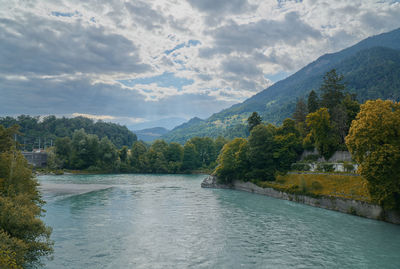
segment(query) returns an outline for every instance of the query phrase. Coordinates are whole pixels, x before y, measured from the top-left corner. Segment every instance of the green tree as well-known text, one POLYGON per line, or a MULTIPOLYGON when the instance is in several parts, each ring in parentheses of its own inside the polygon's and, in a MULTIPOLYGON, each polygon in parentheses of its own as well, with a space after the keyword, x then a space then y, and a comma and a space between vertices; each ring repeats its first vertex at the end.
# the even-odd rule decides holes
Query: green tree
POLYGON ((182 165, 183 155, 183 147, 178 143, 174 142, 170 143, 165 155, 168 163, 168 171, 171 173, 175 173, 179 172, 182 165))
POLYGON ((144 172, 149 172, 149 168, 147 156, 147 152, 148 150, 146 145, 141 141, 137 141, 133 143, 131 151, 130 159, 130 163, 133 170, 133 172, 139 173, 139 172, 143 173, 144 172))
POLYGON ((337 74, 335 69, 332 69, 325 74, 323 82, 320 88, 321 94, 321 103, 322 107, 327 107, 331 114, 333 108, 338 105, 341 104, 344 97, 345 84, 342 82, 343 76, 337 74))
POLYGON ((218 165, 215 171, 218 179, 221 183, 230 183, 231 181, 240 179, 243 180, 245 179, 244 175, 247 171, 248 166, 247 166, 247 140, 242 138, 236 138, 230 142, 225 144, 218 158, 218 165))
POLYGON ((72 150, 72 143, 70 138, 69 137, 65 137, 63 138, 57 138, 55 142, 55 152, 57 156, 61 163, 61 168, 70 168, 70 161, 72 150))
POLYGON ((262 120, 261 116, 258 116, 260 115, 256 112, 253 112, 251 116, 247 119, 250 132, 255 126, 256 126, 260 124, 261 124, 262 120))
POLYGON ((346 144, 354 159, 360 164, 359 171, 368 182, 369 191, 374 201, 382 205, 386 208, 400 210, 400 112, 400 104, 378 99, 375 101, 368 101, 362 105, 359 113, 356 118, 352 123, 348 136, 346 138, 346 144))
POLYGON ((215 162, 217 157, 215 149, 214 141, 211 138, 207 137, 195 137, 189 140, 194 146, 195 146, 197 154, 199 166, 208 167, 211 163, 215 162))
POLYGON ((302 98, 301 98, 297 101, 295 111, 293 114, 293 118, 296 122, 297 124, 305 122, 307 114, 308 114, 308 110, 307 106, 302 98))
POLYGON ((45 225, 39 218, 43 212, 42 207, 44 203, 37 188, 38 184, 26 160, 17 148, 13 142, 13 136, 16 130, 15 128, 7 129, 0 125, 0 167, 0 265, 10 265, 4 268, 20 268, 29 265, 40 264, 40 258, 48 255, 52 253, 52 243, 50 239, 51 229, 45 225))
POLYGON ((291 119, 285 119, 281 127, 276 130, 276 134, 274 137, 274 142, 276 146, 273 156, 276 161, 277 165, 277 171, 284 173, 290 170, 291 164, 296 162, 299 156, 303 150, 302 145, 302 141, 300 133, 296 127, 295 122, 291 119))
POLYGON ((165 141, 161 140, 156 140, 152 145, 149 150, 147 154, 149 165, 151 172, 156 173, 167 173, 168 171, 168 164, 166 159, 166 155, 168 150, 168 145, 165 141))
POLYGON ((327 160, 331 157, 336 150, 338 145, 338 141, 337 137, 334 132, 330 120, 330 116, 327 108, 321 108, 315 112, 311 113, 307 115, 306 123, 309 129, 310 127, 310 132, 305 139, 309 141, 314 141, 316 148, 321 156, 322 156, 327 160))
POLYGON ((248 140, 249 144, 248 153, 249 163, 251 164, 251 168, 249 174, 248 174, 251 179, 264 180, 270 181, 275 179, 275 173, 277 169, 276 164, 274 160, 274 152, 276 148, 274 137, 276 133, 276 129, 274 126, 270 125, 267 126, 260 124, 252 130, 248 140))
POLYGON ((188 141, 188 142, 185 143, 184 147, 183 156, 182 171, 187 171, 194 170, 199 167, 200 163, 199 162, 198 154, 196 150, 196 148, 194 144, 188 141))
POLYGON ((118 152, 116 148, 112 142, 106 137, 104 137, 100 140, 99 147, 99 165, 101 169, 101 170, 112 171, 118 171, 119 167, 118 158, 118 152))
POLYGON ((308 112, 311 113, 317 111, 319 109, 320 105, 319 103, 320 103, 318 96, 314 90, 311 90, 310 95, 309 93, 307 104, 308 112))

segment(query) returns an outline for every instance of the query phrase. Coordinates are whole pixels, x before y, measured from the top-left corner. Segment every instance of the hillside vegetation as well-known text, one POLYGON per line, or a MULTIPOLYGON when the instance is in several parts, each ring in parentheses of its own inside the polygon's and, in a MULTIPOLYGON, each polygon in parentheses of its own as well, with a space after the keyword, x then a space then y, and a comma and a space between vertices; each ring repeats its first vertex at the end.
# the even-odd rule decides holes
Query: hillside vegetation
POLYGON ((83 129, 86 133, 96 135, 101 139, 107 137, 115 146, 119 148, 123 146, 131 146, 137 139, 136 135, 124 126, 118 124, 99 121, 94 121, 91 119, 83 117, 67 118, 57 118, 54 116, 48 116, 41 119, 39 116, 34 117, 26 115, 21 115, 15 118, 13 117, 0 117, 0 124, 7 128, 16 125, 20 126, 19 130, 20 134, 16 136, 17 140, 21 144, 23 149, 27 150, 31 150, 34 148, 39 148, 39 138, 41 148, 52 146, 57 138, 69 137, 72 138, 73 133, 77 130, 83 129))
POLYGON ((265 123, 280 124, 294 112, 296 103, 299 98, 305 98, 311 90, 317 90, 322 82, 324 74, 330 70, 335 69, 344 76, 344 81, 349 92, 357 95, 359 103, 369 99, 393 99, 398 100, 400 96, 400 28, 393 31, 365 39, 355 45, 336 53, 323 55, 315 61, 309 64, 291 76, 273 85, 241 103, 235 105, 218 113, 213 114, 210 118, 193 123, 173 130, 162 137, 168 141, 182 142, 194 136, 206 136, 213 137, 224 136, 229 138, 240 137, 245 137, 249 134, 244 131, 243 124, 253 111, 259 112, 265 123))

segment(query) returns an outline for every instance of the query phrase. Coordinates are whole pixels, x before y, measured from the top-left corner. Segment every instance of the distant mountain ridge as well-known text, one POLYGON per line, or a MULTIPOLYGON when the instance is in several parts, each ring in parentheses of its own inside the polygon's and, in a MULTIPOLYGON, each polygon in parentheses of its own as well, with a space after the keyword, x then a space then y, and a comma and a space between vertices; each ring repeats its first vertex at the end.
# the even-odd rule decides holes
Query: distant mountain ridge
POLYGON ((166 140, 181 142, 194 136, 207 136, 216 137, 220 135, 226 135, 228 130, 232 130, 233 126, 246 124, 246 119, 253 111, 257 111, 263 118, 265 122, 279 124, 286 118, 291 116, 298 98, 306 97, 312 89, 318 90, 325 73, 333 68, 337 69, 338 73, 343 74, 348 90, 352 93, 356 93, 360 101, 379 98, 398 98, 400 94, 400 28, 390 32, 370 37, 350 47, 335 53, 325 54, 287 78, 278 82, 241 103, 236 104, 213 115, 207 119, 183 128, 175 129, 163 136, 166 140))
POLYGON ((163 135, 169 132, 169 130, 165 128, 161 127, 153 127, 155 128, 150 128, 139 130, 134 131, 137 136, 138 140, 141 140, 147 142, 151 142, 159 138, 163 135))

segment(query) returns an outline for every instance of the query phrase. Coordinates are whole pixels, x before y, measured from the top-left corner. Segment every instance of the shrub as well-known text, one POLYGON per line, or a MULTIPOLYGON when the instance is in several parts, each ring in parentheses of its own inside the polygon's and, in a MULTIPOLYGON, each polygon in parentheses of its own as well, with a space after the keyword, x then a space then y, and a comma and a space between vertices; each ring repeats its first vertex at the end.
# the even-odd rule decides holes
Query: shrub
POLYGON ((316 171, 323 172, 333 172, 334 170, 334 168, 333 164, 323 163, 318 163, 317 166, 316 171))
POLYGON ((321 183, 317 181, 313 181, 311 185, 312 190, 313 190, 317 191, 322 190, 323 187, 321 183))
POLYGON ((333 172, 334 170, 334 168, 333 164, 323 163, 322 165, 324 173, 325 172, 333 172))
POLYGON ((300 187, 299 185, 301 193, 306 193, 308 192, 308 188, 305 180, 303 176, 300 181, 300 187))
POLYGON ((319 155, 317 154, 311 154, 307 156, 304 158, 304 161, 312 162, 316 162, 319 158, 319 155))
POLYGON ((346 161, 343 166, 344 166, 344 170, 347 172, 353 172, 354 170, 354 165, 350 163, 346 163, 346 161))
POLYGON ((310 166, 306 163, 295 163, 291 165, 292 170, 299 171, 308 171, 310 170, 310 166))

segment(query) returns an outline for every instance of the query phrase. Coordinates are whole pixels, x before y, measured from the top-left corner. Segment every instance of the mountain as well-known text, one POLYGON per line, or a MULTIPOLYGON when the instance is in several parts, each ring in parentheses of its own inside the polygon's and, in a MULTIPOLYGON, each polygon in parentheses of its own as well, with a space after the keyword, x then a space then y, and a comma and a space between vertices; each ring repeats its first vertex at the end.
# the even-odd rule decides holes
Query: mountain
POLYGON ((313 89, 318 91, 325 73, 334 68, 343 75, 348 91, 355 93, 361 102, 367 99, 386 98, 394 99, 400 97, 400 60, 399 56, 400 46, 400 29, 367 38, 352 46, 336 53, 325 54, 287 78, 278 82, 241 103, 232 106, 212 116, 196 125, 192 125, 188 128, 170 132, 162 137, 169 141, 176 141, 181 142, 185 139, 195 136, 205 136, 216 137, 220 135, 227 136, 236 125, 239 129, 246 124, 246 120, 253 111, 257 111, 262 117, 265 122, 279 124, 286 118, 292 115, 298 98, 306 98, 309 92, 313 89))
POLYGON ((137 136, 138 140, 142 140, 146 142, 151 142, 159 138, 170 131, 165 128, 161 127, 153 127, 155 128, 151 128, 139 130, 134 131, 137 136))
POLYGON ((166 118, 163 118, 155 120, 151 120, 143 122, 135 123, 128 124, 127 127, 131 130, 140 130, 152 128, 157 127, 162 127, 166 129, 170 130, 176 126, 181 124, 187 121, 187 118, 175 117, 170 117, 166 118))

